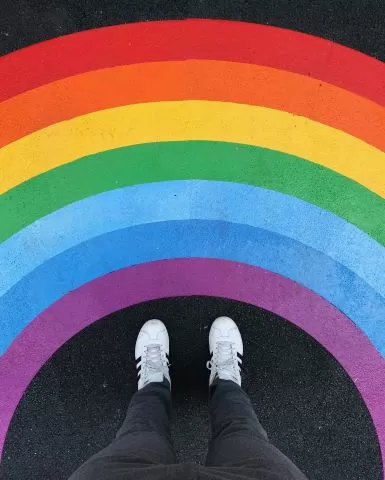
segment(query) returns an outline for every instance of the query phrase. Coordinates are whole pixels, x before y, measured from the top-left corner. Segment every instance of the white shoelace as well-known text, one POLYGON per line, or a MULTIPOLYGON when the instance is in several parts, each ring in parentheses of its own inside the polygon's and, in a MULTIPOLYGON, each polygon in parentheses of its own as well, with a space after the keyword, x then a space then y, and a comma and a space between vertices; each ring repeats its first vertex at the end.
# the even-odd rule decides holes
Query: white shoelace
POLYGON ((160 373, 167 376, 169 364, 165 355, 166 354, 162 355, 161 347, 160 344, 148 345, 145 351, 144 357, 142 360, 142 368, 141 373, 143 376, 144 384, 152 381, 152 376, 160 373))
POLYGON ((217 342, 214 352, 212 360, 207 362, 207 367, 209 370, 214 372, 214 377, 216 373, 219 378, 223 378, 231 380, 239 384, 240 370, 238 363, 236 344, 225 341, 221 342, 217 342))

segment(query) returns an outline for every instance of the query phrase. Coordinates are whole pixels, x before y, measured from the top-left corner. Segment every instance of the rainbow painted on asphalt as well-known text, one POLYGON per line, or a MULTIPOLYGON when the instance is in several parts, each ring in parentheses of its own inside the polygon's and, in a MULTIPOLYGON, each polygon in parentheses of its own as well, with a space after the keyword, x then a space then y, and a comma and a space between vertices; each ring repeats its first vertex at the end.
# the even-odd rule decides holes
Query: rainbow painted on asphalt
POLYGON ((248 302, 282 316, 312 335, 341 363, 361 393, 374 422, 384 461, 385 455, 385 63, 319 38, 278 28, 235 22, 202 20, 136 23, 87 31, 34 45, 1 58, 0 130, 0 354, 0 442, 3 446, 9 423, 23 393, 39 369, 60 346, 87 325, 112 312, 139 302, 170 296, 211 295, 248 302))

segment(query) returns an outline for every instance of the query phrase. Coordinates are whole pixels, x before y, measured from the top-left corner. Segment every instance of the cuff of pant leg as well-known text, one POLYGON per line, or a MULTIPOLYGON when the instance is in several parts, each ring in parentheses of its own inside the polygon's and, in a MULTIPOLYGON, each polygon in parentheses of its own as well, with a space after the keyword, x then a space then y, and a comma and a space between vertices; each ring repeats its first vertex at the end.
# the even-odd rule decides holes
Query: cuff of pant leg
POLYGON ((224 385, 228 384, 230 386, 234 386, 235 389, 241 389, 241 387, 235 382, 231 380, 227 380, 221 379, 218 377, 215 378, 215 379, 209 387, 209 393, 210 399, 215 392, 216 388, 220 385, 224 385))
POLYGON ((163 377, 163 381, 161 382, 150 382, 145 386, 142 389, 138 390, 138 392, 142 390, 156 386, 163 386, 167 388, 171 391, 171 384, 166 377, 163 377))

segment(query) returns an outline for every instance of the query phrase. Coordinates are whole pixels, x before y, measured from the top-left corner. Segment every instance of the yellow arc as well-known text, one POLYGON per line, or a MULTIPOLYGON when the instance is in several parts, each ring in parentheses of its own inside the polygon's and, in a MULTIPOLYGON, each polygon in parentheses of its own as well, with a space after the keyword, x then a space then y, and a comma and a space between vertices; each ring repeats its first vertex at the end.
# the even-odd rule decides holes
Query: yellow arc
POLYGON ((383 197, 385 193, 385 153, 366 143, 344 132, 300 116, 263 107, 231 103, 193 100, 185 101, 157 102, 131 105, 95 112, 52 125, 7 145, 0 150, 0 194, 34 176, 84 156, 119 147, 150 142, 196 140, 225 141, 259 146, 295 155, 324 166, 354 180, 383 197))

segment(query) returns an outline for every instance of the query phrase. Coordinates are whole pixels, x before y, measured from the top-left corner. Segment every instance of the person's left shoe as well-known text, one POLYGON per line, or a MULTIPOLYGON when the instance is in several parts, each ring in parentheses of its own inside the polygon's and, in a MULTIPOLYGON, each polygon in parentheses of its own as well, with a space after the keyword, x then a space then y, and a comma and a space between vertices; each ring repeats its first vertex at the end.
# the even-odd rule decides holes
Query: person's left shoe
POLYGON ((169 336, 165 325, 159 320, 153 319, 146 322, 142 327, 137 338, 135 350, 136 367, 138 372, 138 390, 153 382, 163 382, 165 377, 171 386, 171 382, 169 372, 169 363, 168 359, 169 353, 169 336))
POLYGON ((216 379, 223 380, 229 380, 234 382, 241 386, 241 368, 243 357, 243 341, 239 330, 233 319, 223 316, 216 319, 212 325, 209 334, 209 348, 211 356, 211 360, 207 362, 207 367, 210 371, 209 385, 211 386, 216 379))

